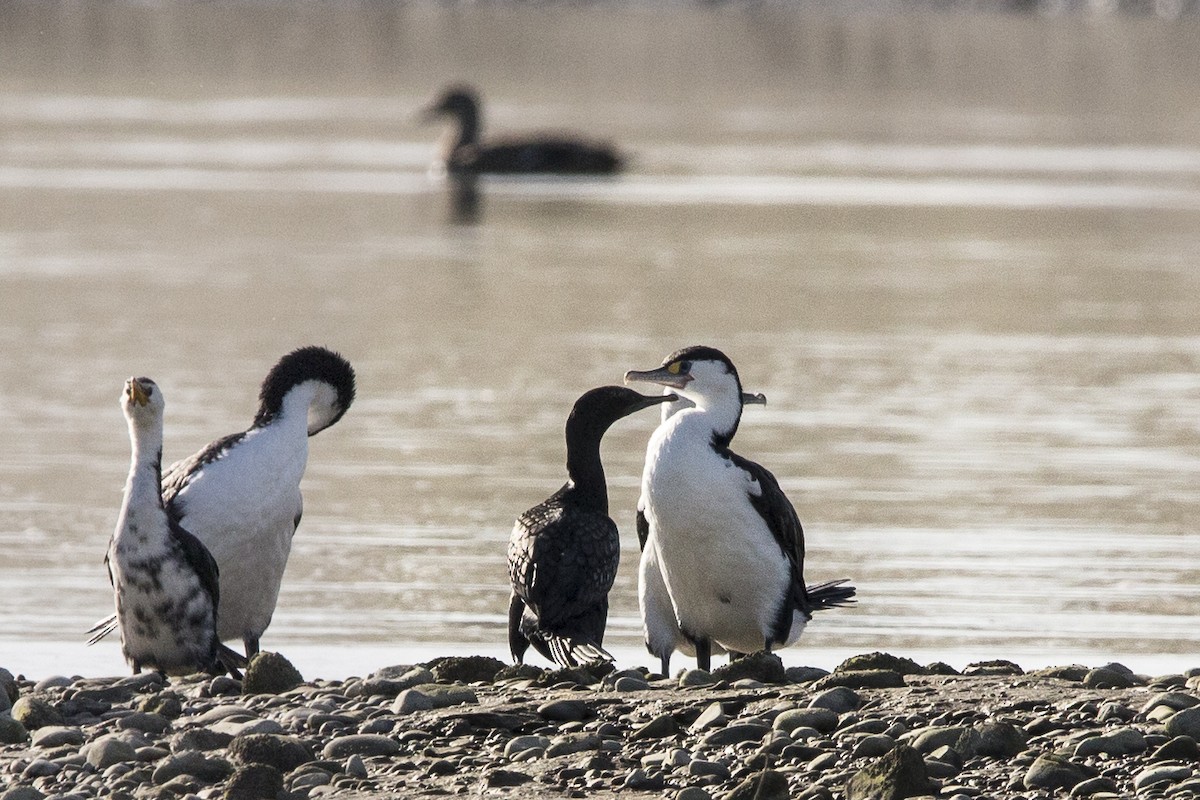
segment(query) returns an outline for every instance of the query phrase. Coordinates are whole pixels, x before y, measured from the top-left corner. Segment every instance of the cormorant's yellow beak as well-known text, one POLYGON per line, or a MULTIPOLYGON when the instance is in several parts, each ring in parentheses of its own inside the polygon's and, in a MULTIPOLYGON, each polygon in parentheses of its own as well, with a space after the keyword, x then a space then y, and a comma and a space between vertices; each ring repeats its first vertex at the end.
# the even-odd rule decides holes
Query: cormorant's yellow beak
POLYGON ((149 400, 149 395, 138 380, 134 378, 130 378, 127 384, 129 394, 134 403, 140 406, 144 406, 148 404, 149 400))

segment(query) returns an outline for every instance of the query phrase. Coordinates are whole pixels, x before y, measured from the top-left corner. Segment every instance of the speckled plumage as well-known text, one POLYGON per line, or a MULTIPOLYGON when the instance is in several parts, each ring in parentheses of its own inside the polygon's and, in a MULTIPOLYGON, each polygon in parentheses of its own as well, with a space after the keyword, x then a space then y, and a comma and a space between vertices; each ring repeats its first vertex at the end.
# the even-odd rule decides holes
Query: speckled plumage
POLYGON ((121 401, 129 426, 132 448, 131 466, 117 526, 108 548, 105 561, 113 588, 123 655, 136 674, 146 667, 170 674, 222 670, 218 663, 217 612, 219 600, 218 568, 210 553, 195 537, 167 516, 159 491, 164 401, 158 387, 147 378, 130 378, 121 401))
POLYGON ((512 590, 509 613, 509 644, 514 660, 521 662, 530 643, 545 657, 565 667, 602 659, 612 660, 602 647, 608 612, 608 595, 616 576, 620 554, 619 530, 608 516, 607 490, 599 450, 602 435, 615 420, 667 399, 662 397, 647 397, 621 387, 601 387, 585 393, 576 402, 566 426, 568 482, 551 497, 523 513, 515 522, 508 548, 509 577, 512 590))

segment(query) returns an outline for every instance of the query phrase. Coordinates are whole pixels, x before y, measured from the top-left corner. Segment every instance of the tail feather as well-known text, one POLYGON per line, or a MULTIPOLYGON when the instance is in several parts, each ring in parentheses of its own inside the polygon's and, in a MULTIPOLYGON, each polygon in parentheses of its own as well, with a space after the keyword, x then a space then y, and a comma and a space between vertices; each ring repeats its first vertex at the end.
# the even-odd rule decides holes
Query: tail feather
POLYGON ((806 593, 812 610, 815 611, 838 607, 843 607, 856 604, 856 600, 853 599, 856 593, 856 587, 847 584, 849 579, 840 579, 817 584, 806 586, 806 593))
POLYGON ((93 635, 87 641, 87 645, 94 645, 102 639, 117 630, 118 625, 116 615, 114 614, 98 621, 86 632, 93 635))
POLYGON ((602 661, 612 662, 616 659, 600 646, 590 641, 584 640, 571 640, 548 633, 545 638, 552 658, 560 667, 575 667, 602 661))

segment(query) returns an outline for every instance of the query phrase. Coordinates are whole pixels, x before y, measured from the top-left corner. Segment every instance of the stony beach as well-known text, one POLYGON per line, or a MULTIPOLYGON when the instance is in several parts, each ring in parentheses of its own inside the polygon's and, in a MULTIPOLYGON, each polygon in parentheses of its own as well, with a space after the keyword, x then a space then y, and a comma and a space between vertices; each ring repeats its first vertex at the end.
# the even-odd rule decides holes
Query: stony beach
POLYGON ((669 678, 611 667, 552 671, 475 656, 389 667, 362 678, 305 681, 282 656, 266 652, 255 658, 242 680, 201 675, 167 679, 155 674, 105 679, 44 678, 37 681, 0 672, 0 800, 56 798, 267 798, 480 796, 502 798, 671 798, 675 800, 940 797, 945 798, 1200 798, 1200 668, 1165 676, 1138 675, 1118 664, 1090 667, 1074 665, 1026 672, 1013 662, 987 662, 955 668, 876 653, 850 658, 833 671, 782 666, 775 656, 755 655, 710 673, 690 670, 669 678))

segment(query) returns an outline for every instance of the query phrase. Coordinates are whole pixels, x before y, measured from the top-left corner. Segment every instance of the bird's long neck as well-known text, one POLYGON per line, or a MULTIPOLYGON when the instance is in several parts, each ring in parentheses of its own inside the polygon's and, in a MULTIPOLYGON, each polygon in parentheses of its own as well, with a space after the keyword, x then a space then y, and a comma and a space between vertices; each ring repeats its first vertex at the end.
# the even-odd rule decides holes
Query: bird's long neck
POLYGON ((162 504, 161 489, 161 460, 163 437, 161 426, 140 427, 130 420, 129 426, 132 447, 131 464, 125 491, 128 504, 141 504, 149 502, 161 508, 162 504))
POLYGON ((608 501, 606 481, 600 454, 600 439, 603 432, 596 433, 574 424, 574 420, 569 420, 567 427, 567 470, 570 483, 574 488, 576 500, 594 510, 608 514, 608 501))

